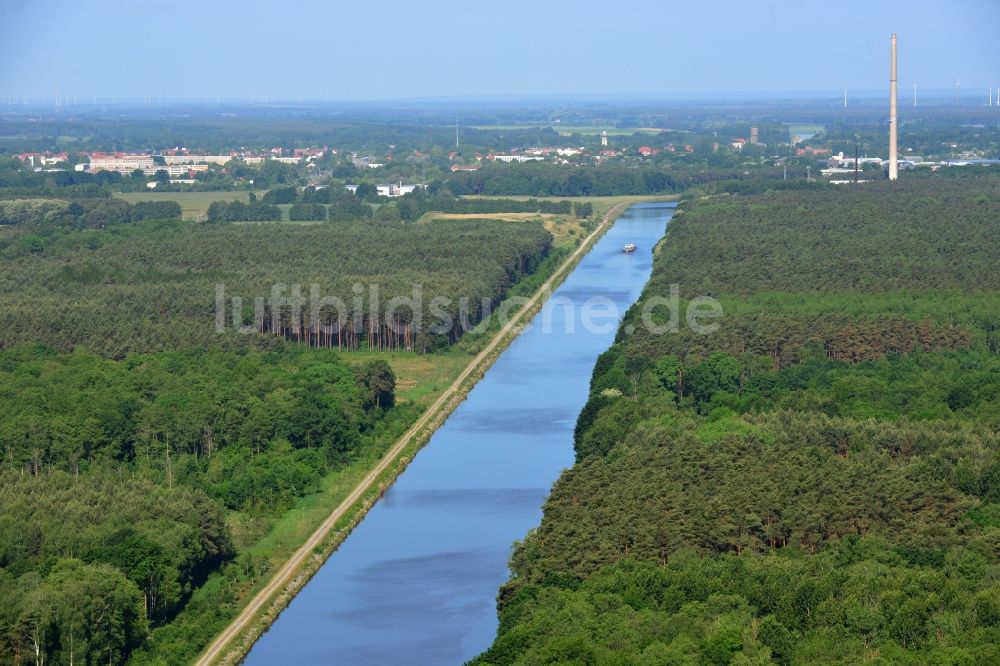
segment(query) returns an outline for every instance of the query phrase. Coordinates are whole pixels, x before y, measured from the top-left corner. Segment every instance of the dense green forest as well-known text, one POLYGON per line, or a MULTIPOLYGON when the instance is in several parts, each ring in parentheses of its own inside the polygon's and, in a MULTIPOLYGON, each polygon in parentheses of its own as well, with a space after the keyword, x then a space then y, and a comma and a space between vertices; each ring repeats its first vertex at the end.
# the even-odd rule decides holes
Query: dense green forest
POLYGON ((541 526, 514 549, 512 578, 500 594, 500 630, 495 644, 476 661, 482 664, 596 663, 640 664, 995 663, 1000 659, 1000 289, 996 267, 1000 252, 1000 180, 969 177, 739 195, 690 196, 683 201, 655 255, 653 277, 594 371, 590 399, 576 424, 577 463, 554 486, 541 526), (681 320, 676 332, 668 324, 672 284, 683 316, 684 306, 698 296, 716 296, 726 312, 713 333, 695 333, 681 320), (667 326, 652 332, 646 322, 667 326))
MULTIPOLYGON (((168 624, 212 573, 224 566, 221 577, 233 587, 251 571, 261 574, 263 562, 248 561, 241 551, 264 535, 271 524, 298 499, 316 490, 321 478, 356 459, 377 456, 416 415, 414 406, 394 407, 395 377, 384 360, 354 367, 332 351, 288 346, 265 352, 169 352, 110 360, 80 350, 66 355, 42 346, 22 346, 0 353, 0 436, 4 452, 0 480, 0 587, 5 603, 0 611, 0 663, 19 663, 39 649, 43 661, 101 663, 120 663, 157 628, 168 624)), ((178 652, 173 663, 184 663, 193 655, 178 652)))
POLYGON ((233 324, 315 346, 343 349, 401 347, 426 351, 457 340, 465 322, 474 326, 519 278, 534 271, 550 250, 552 237, 539 223, 474 220, 408 225, 374 222, 349 222, 320 226, 238 225, 206 225, 153 221, 120 225, 101 234, 90 231, 26 232, 1 240, 12 258, 0 266, 0 349, 26 342, 42 342, 68 352, 78 345, 107 356, 122 358, 126 353, 201 348, 216 345, 231 349, 272 344, 265 338, 236 332, 233 324), (422 290, 420 306, 396 308, 393 321, 387 320, 387 307, 395 297, 413 297, 415 284, 422 290), (216 328, 216 285, 225 285, 226 330, 220 334, 216 328), (308 304, 313 284, 318 286, 320 298, 340 300, 344 307, 315 309, 308 304), (292 287, 299 284, 304 304, 296 315, 292 287), (272 286, 285 285, 280 304, 271 303, 272 286), (232 316, 234 297, 243 299, 235 323, 232 316), (356 296, 365 299, 356 319, 353 302, 356 296))
POLYGON ((460 337, 462 319, 474 326, 492 305, 529 283, 532 272, 562 255, 552 250, 552 236, 537 222, 454 221, 414 225, 368 221, 307 226, 181 223, 176 202, 136 203, 98 199, 0 200, 1 230, 0 423, 0 663, 188 663, 273 566, 262 543, 293 508, 345 470, 364 469, 379 457, 420 413, 417 403, 395 403, 396 377, 387 360, 350 361, 345 350, 440 349, 460 337), (378 287, 381 307, 421 286, 424 302, 394 312, 409 319, 394 333, 373 303, 365 302, 361 320, 341 323, 339 336, 313 319, 307 304, 297 316, 292 284, 301 284, 304 299, 316 283, 322 298, 338 297, 351 304, 355 284, 378 287), (434 296, 445 298, 449 326, 436 333, 415 329, 417 315, 431 316, 434 296), (217 284, 225 285, 227 327, 216 330, 217 284), (287 284, 278 302, 269 302, 274 283, 287 284), (257 319, 256 296, 267 300, 257 319))

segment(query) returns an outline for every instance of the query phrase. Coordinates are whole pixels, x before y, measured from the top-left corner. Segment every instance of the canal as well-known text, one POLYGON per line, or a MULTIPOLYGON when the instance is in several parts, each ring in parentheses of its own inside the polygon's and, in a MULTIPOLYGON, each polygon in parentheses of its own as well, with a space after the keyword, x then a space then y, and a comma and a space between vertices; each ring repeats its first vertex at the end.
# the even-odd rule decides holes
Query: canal
POLYGON ((495 597, 509 575, 507 564, 512 544, 540 522, 542 503, 562 470, 573 464, 573 427, 586 400, 591 373, 598 355, 612 344, 619 318, 638 297, 652 269, 652 248, 662 236, 675 204, 651 203, 631 206, 593 247, 534 318, 529 329, 515 339, 392 486, 254 646, 245 664, 461 664, 490 646, 497 628, 495 597), (629 241, 639 246, 632 255, 621 252, 629 241))

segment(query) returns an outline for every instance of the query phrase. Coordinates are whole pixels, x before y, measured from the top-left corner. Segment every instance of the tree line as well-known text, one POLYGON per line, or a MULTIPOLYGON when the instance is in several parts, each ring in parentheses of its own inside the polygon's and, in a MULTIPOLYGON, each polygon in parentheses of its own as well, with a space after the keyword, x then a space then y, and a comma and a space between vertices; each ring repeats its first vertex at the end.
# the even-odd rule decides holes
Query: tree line
POLYGON ((282 204, 290 205, 289 219, 293 221, 344 221, 376 218, 387 221, 415 221, 428 212, 467 214, 480 214, 524 212, 569 215, 586 218, 593 214, 593 205, 588 202, 573 202, 566 200, 458 198, 438 182, 429 187, 421 187, 400 197, 379 196, 375 185, 362 182, 353 192, 335 185, 324 187, 308 186, 302 189, 292 186, 275 187, 265 193, 259 203, 253 194, 249 205, 239 202, 214 202, 208 210, 208 220, 212 222, 281 219, 280 211, 276 206, 282 204), (377 213, 372 203, 378 206, 377 213))
POLYGON ((113 225, 145 220, 175 220, 181 218, 181 207, 176 201, 141 201, 133 204, 117 199, 73 200, 59 199, 33 198, 29 199, 0 199, 0 225, 22 225, 26 227, 48 227, 55 226, 98 229, 113 225))
POLYGON ((438 212, 452 214, 478 214, 511 213, 517 212, 568 215, 584 218, 592 216, 594 207, 588 202, 573 202, 566 200, 514 199, 504 198, 462 198, 455 196, 446 188, 442 187, 431 192, 420 189, 401 197, 395 203, 401 218, 406 221, 416 220, 428 212, 438 212))
POLYGON ((211 203, 207 210, 207 222, 212 223, 242 221, 281 221, 282 213, 278 205, 251 200, 248 204, 240 200, 233 201, 216 201, 211 203))
POLYGON ((671 170, 653 167, 613 166, 571 166, 552 164, 521 164, 517 165, 495 164, 486 166, 478 171, 452 174, 445 181, 445 186, 454 196, 473 195, 573 196, 649 195, 675 193, 706 183, 747 178, 779 181, 784 176, 778 169, 754 169, 751 176, 740 169, 671 170))

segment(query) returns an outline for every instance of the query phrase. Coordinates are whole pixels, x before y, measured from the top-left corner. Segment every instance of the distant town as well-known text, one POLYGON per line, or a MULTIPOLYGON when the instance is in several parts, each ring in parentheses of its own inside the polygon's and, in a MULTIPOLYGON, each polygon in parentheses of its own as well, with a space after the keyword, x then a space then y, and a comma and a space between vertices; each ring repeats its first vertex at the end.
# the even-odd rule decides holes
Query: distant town
MULTIPOLYGON (((771 143, 764 142, 761 127, 749 125, 745 135, 722 139, 717 132, 659 129, 643 129, 626 136, 618 129, 612 137, 606 129, 584 127, 584 132, 569 135, 581 139, 579 145, 530 145, 499 150, 486 148, 451 150, 437 162, 444 173, 459 174, 474 172, 489 164, 516 164, 539 163, 565 167, 615 164, 668 163, 711 154, 712 160, 733 166, 787 168, 791 160, 800 165, 813 165, 815 175, 836 184, 864 181, 874 177, 871 169, 886 170, 888 159, 864 151, 856 156, 842 149, 834 151, 835 142, 822 135, 825 127, 806 127, 808 132, 797 132, 796 126, 788 126, 780 135, 770 128, 771 143), (682 135, 690 136, 689 142, 662 141, 682 135)), ((34 172, 72 171, 92 174, 111 173, 126 179, 142 179, 148 189, 194 185, 212 179, 227 179, 253 187, 255 174, 239 167, 261 167, 267 164, 280 164, 299 169, 304 181, 319 187, 329 179, 332 161, 353 166, 360 181, 369 170, 375 177, 391 166, 428 163, 431 156, 427 151, 415 148, 400 154, 391 145, 386 153, 339 149, 325 146, 245 148, 215 153, 177 146, 167 149, 139 151, 49 151, 23 152, 12 155, 34 172)), ((982 150, 955 142, 942 142, 940 156, 917 155, 912 148, 904 149, 897 163, 902 170, 997 163, 982 150)), ((392 183, 376 185, 379 196, 399 197, 422 185, 408 174, 390 173, 392 183)), ((346 186, 353 192, 357 186, 348 182, 346 186)))

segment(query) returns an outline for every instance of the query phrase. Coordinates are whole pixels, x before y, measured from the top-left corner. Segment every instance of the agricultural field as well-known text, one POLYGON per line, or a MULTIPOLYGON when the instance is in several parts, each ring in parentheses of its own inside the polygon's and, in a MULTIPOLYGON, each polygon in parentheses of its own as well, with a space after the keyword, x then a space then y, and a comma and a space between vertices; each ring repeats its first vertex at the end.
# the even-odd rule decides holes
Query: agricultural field
POLYGON ((626 316, 614 345, 598 360, 575 434, 576 463, 554 486, 540 527, 514 548, 511 579, 499 595, 500 629, 494 645, 474 662, 479 664, 580 663, 992 663, 1000 656, 1000 429, 1000 220, 1000 178, 969 177, 735 196, 692 197, 683 201, 654 257, 654 271, 641 300, 626 316), (702 295, 719 299, 723 312, 715 330, 695 332, 683 320, 687 304, 702 295), (669 300, 673 285, 679 285, 679 327, 671 329, 669 300))

